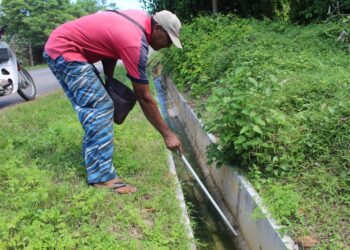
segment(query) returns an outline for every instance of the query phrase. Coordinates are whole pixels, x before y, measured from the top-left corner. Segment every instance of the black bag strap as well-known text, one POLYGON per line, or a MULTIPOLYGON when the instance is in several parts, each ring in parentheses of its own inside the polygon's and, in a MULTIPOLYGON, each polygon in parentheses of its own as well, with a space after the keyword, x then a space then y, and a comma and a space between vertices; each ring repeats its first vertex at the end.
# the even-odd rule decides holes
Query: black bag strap
POLYGON ((143 27, 136 21, 130 17, 116 10, 108 10, 106 11, 114 12, 122 16, 134 24, 138 27, 140 28, 140 29, 144 34, 146 37, 146 32, 144 28, 145 27, 143 27))

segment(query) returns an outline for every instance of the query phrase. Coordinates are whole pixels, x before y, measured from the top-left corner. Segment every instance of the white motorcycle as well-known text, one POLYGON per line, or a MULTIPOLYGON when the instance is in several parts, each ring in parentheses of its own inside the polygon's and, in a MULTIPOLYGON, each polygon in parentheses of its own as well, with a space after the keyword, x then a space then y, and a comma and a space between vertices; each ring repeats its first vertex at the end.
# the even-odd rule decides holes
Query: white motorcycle
POLYGON ((6 26, 1 28, 0 29, 0 97, 3 96, 12 94, 17 92, 23 99, 27 101, 35 99, 37 92, 35 84, 32 78, 26 69, 22 67, 16 58, 16 56, 10 48, 7 43, 2 40, 2 36, 4 35, 6 26))

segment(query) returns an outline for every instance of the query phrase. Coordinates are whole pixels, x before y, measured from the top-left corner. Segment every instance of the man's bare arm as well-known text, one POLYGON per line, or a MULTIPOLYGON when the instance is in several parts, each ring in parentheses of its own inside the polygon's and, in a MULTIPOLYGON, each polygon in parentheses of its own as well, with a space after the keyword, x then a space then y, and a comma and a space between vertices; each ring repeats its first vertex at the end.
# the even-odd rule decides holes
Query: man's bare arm
POLYGON ((151 95, 149 89, 149 84, 140 84, 133 82, 133 86, 135 93, 137 99, 146 117, 150 122, 160 133, 163 137, 167 148, 173 151, 181 151, 181 144, 176 136, 170 129, 164 121, 160 113, 156 103, 154 99, 151 95))

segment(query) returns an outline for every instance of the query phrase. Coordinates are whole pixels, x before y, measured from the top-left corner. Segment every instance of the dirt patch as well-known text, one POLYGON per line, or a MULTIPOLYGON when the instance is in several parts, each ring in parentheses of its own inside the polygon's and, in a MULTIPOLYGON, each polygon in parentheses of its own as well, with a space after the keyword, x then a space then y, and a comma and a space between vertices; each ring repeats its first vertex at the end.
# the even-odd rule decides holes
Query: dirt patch
POLYGON ((318 238, 314 236, 302 236, 304 237, 300 237, 296 239, 296 242, 300 245, 305 249, 308 249, 316 245, 320 242, 318 238))

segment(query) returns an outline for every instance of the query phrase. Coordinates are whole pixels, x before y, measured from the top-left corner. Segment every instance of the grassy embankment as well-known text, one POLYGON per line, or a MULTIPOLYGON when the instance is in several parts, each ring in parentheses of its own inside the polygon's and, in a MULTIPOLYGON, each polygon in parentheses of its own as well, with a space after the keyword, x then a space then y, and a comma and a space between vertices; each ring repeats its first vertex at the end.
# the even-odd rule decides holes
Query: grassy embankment
POLYGON ((184 51, 173 49, 166 51, 161 59, 167 73, 171 74, 176 85, 195 106, 196 111, 204 120, 208 131, 218 136, 219 144, 213 145, 208 152, 213 160, 237 166, 243 171, 262 196, 271 213, 284 225, 291 236, 304 247, 310 246, 316 249, 350 249, 350 156, 349 152, 350 130, 350 66, 347 45, 336 41, 342 27, 349 28, 348 23, 311 25, 306 27, 301 27, 282 22, 259 21, 218 16, 214 18, 202 17, 183 27, 182 38, 184 45, 184 51))
POLYGON ((184 249, 188 244, 184 226, 180 221, 181 211, 175 194, 173 178, 169 173, 166 161, 167 155, 162 138, 147 121, 137 105, 123 126, 115 126, 115 151, 114 162, 120 176, 136 186, 139 191, 132 195, 117 195, 107 190, 88 187, 85 181, 85 171, 81 154, 81 144, 83 132, 68 99, 60 91, 27 104, 21 104, 0 113, 0 184, 0 249, 7 249, 143 249, 184 249))

